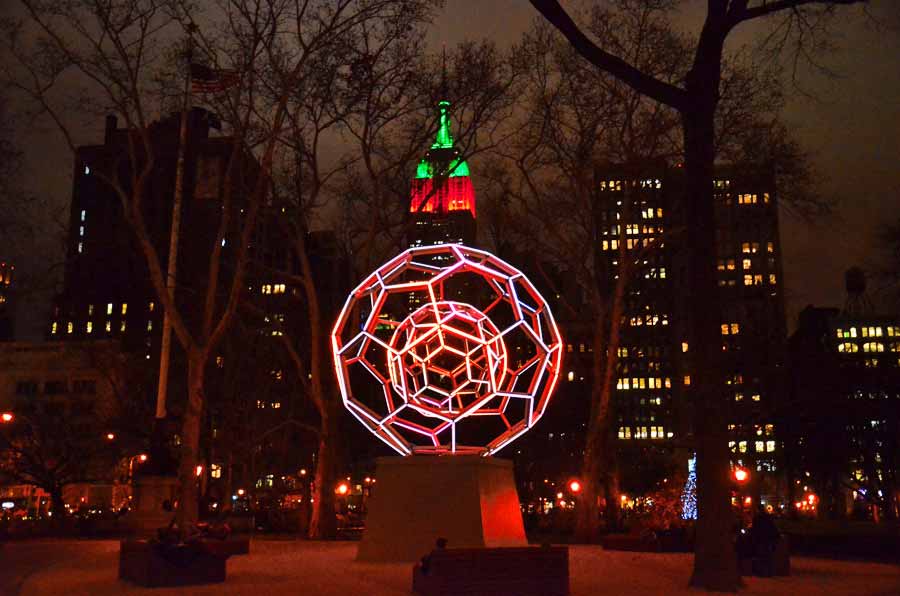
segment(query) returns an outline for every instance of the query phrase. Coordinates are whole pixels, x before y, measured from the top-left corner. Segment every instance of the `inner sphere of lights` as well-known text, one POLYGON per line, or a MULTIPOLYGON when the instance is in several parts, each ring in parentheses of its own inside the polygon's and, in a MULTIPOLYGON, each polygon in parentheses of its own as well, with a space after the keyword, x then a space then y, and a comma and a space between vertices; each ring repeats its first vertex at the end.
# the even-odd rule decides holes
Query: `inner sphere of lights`
POLYGON ((543 414, 559 376, 563 343, 546 301, 520 271, 491 254, 458 244, 411 248, 377 269, 350 294, 332 332, 334 362, 344 405, 370 431, 400 454, 425 453, 494 454, 533 426, 543 414))

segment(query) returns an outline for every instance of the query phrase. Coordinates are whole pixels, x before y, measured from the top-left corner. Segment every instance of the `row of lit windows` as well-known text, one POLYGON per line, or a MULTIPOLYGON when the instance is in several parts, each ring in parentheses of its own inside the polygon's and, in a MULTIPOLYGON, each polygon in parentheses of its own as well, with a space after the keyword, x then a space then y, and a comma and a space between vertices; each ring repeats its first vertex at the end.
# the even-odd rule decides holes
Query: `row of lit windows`
POLYGON ((740 323, 727 323, 721 325, 721 334, 725 336, 730 335, 736 335, 740 333, 740 323))
MULTIPOLYGON (((657 179, 642 179, 640 180, 632 180, 631 184, 635 187, 657 189, 661 189, 662 185, 661 180, 657 179)), ((622 180, 602 180, 599 184, 601 191, 622 191, 622 180)))
MULTIPOLYGON (((85 332, 89 334, 93 333, 94 329, 93 321, 87 321, 85 324, 85 332)), ((73 334, 75 326, 74 322, 70 321, 66 323, 66 334, 73 334)), ((51 334, 57 334, 60 330, 58 322, 54 321, 51 325, 51 334)), ((107 320, 105 323, 105 332, 111 333, 113 325, 111 321, 107 320)), ((119 331, 125 333, 127 325, 125 320, 121 320, 119 323, 119 331)), ((149 333, 153 328, 153 324, 152 320, 147 321, 146 329, 149 333)))
POLYGON ((617 390, 626 390, 653 389, 672 388, 671 377, 648 377, 622 377, 617 380, 617 390))
POLYGON ((633 327, 644 326, 668 325, 668 315, 666 314, 661 315, 651 314, 647 314, 642 316, 640 315, 631 317, 624 320, 627 324, 633 327))
MULTIPOLYGON (((759 199, 757 193, 741 193, 737 195, 738 203, 740 205, 746 205, 757 204, 759 199)), ((766 192, 762 194, 762 202, 766 204, 770 202, 770 194, 766 192)))
MULTIPOLYGON (((759 254, 761 245, 759 242, 742 242, 741 245, 741 253, 746 254, 759 254)), ((774 242, 766 242, 766 252, 770 253, 774 253, 774 242)))
POLYGON ((285 293, 286 288, 285 284, 265 284, 261 286, 261 294, 281 294, 285 293))
MULTIPOLYGON (((768 423, 763 425, 757 424, 753 424, 753 430, 756 435, 770 437, 774 436, 774 424, 768 423)), ((739 433, 744 431, 744 425, 741 425, 732 423, 727 426, 729 433, 739 433)))
MULTIPOLYGON (((739 393, 735 393, 735 401, 738 402, 743 401, 745 397, 744 393, 737 392, 739 393)), ((758 403, 761 399, 760 394, 750 394, 750 400, 758 403)))
MULTIPOLYGON (((743 286, 754 286, 763 285, 764 281, 767 278, 762 274, 744 274, 743 279, 743 286)), ((777 279, 776 274, 770 273, 767 277, 769 286, 770 285, 777 285, 777 279)), ((718 285, 724 285, 721 280, 718 285)))
POLYGON ((748 445, 756 448, 750 452, 763 453, 770 453, 775 451, 775 440, 769 440, 767 441, 729 441, 729 447, 732 452, 747 453, 748 451, 748 445))
MULTIPOLYGON (((864 342, 862 345, 863 352, 880 353, 885 351, 885 344, 881 342, 864 342)), ((860 348, 858 344, 850 342, 844 342, 838 345, 838 351, 842 353, 858 353, 860 348)), ((900 343, 888 343, 888 352, 900 352, 900 343)))
MULTIPOLYGON (((900 337, 900 326, 887 326, 885 330, 880 326, 863 326, 859 328, 859 335, 864 338, 869 337, 883 337, 886 332, 887 337, 900 337)), ((857 327, 851 327, 846 329, 840 328, 836 328, 836 335, 838 339, 858 338, 857 327)))
POLYGON ((618 439, 652 439, 656 440, 673 437, 673 433, 670 431, 666 434, 663 426, 637 426, 633 429, 629 426, 620 426, 618 430, 618 439))

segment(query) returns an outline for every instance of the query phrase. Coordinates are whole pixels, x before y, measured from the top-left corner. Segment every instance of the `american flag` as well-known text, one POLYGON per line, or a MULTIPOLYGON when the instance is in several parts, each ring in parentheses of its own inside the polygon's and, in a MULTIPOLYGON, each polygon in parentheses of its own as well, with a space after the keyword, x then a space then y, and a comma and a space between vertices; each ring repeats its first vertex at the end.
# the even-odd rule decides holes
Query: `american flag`
POLYGON ((237 72, 233 70, 220 70, 211 68, 200 64, 190 63, 191 85, 191 91, 194 93, 217 93, 225 90, 238 84, 240 78, 237 72))

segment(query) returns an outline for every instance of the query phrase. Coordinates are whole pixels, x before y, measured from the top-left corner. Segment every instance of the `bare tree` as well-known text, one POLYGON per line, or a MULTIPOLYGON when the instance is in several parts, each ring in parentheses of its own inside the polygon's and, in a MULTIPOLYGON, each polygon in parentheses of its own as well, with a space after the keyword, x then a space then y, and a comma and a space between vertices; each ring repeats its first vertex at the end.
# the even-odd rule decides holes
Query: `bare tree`
MULTIPOLYGON (((771 38, 776 50, 794 40, 802 50, 821 38, 823 19, 832 16, 840 5, 857 4, 858 0, 709 0, 705 20, 692 52, 692 61, 685 80, 679 85, 662 79, 654 72, 628 60, 602 39, 593 39, 573 21, 557 0, 531 0, 532 4, 568 41, 591 64, 619 79, 641 94, 679 112, 683 136, 687 189, 684 208, 687 222, 688 285, 692 293, 690 320, 690 344, 694 347, 692 365, 699 372, 693 385, 696 406, 694 424, 697 452, 698 500, 699 515, 692 585, 709 589, 735 591, 740 583, 730 538, 731 513, 728 486, 728 454, 725 431, 722 359, 718 326, 721 312, 717 293, 715 259, 716 254, 713 191, 713 168, 716 156, 715 123, 720 100, 725 43, 732 31, 744 23, 770 17, 782 20, 777 30, 782 34, 771 38)), ((624 12, 641 10, 647 3, 630 0, 617 0, 613 6, 624 12)), ((663 1, 651 3, 661 9, 671 8, 679 3, 663 1)))
POLYGON ((205 372, 209 359, 229 329, 246 286, 245 279, 260 210, 269 191, 273 162, 288 118, 291 96, 309 82, 312 62, 322 59, 349 30, 371 19, 396 17, 409 4, 401 0, 347 0, 295 3, 287 0, 271 3, 235 0, 214 5, 203 17, 209 31, 197 27, 186 4, 147 0, 121 0, 110 3, 85 0, 64 4, 23 0, 28 16, 27 24, 10 24, 6 49, 16 62, 7 71, 9 82, 33 99, 59 127, 73 152, 77 147, 68 124, 69 108, 92 115, 112 110, 125 119, 129 154, 120 162, 100 165, 95 174, 115 191, 147 263, 154 288, 187 358, 187 401, 182 415, 179 525, 184 532, 197 518, 196 466, 200 456, 200 433, 205 404, 205 372), (232 142, 221 176, 221 210, 213 224, 216 231, 208 246, 208 270, 202 289, 201 314, 193 317, 187 306, 175 301, 156 245, 145 222, 145 201, 156 164, 163 158, 151 135, 152 106, 164 99, 174 77, 183 72, 183 57, 176 57, 176 68, 172 69, 171 42, 179 38, 186 25, 194 37, 193 60, 206 62, 214 75, 232 79, 232 89, 210 102, 218 109, 232 142), (62 106, 51 92, 71 76, 88 87, 75 106, 62 106), (32 46, 26 42, 29 34, 37 40, 32 46))

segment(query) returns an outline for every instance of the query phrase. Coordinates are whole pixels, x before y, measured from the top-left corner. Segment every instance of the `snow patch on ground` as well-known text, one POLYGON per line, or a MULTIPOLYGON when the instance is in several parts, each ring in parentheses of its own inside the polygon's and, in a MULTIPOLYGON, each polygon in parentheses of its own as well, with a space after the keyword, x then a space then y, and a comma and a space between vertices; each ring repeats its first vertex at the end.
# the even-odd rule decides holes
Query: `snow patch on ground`
MULTIPOLYGON (((117 578, 118 541, 80 542, 74 554, 30 575, 22 587, 21 594, 29 596, 98 596, 118 594, 144 594, 156 596, 171 594, 271 596, 290 593, 340 596, 357 595, 390 596, 411 594, 411 564, 365 564, 355 562, 356 542, 326 542, 253 540, 250 555, 232 557, 228 563, 228 579, 224 584, 178 589, 147 589, 120 582, 117 578)), ((575 596, 602 594, 606 596, 665 595, 697 595, 703 592, 687 588, 693 556, 685 554, 660 554, 605 551, 600 546, 571 546, 570 551, 571 594, 575 596)), ((745 578, 746 586, 740 593, 790 596, 817 595, 887 596, 900 594, 900 567, 893 565, 793 557, 792 563, 793 576, 785 578, 745 578)))

